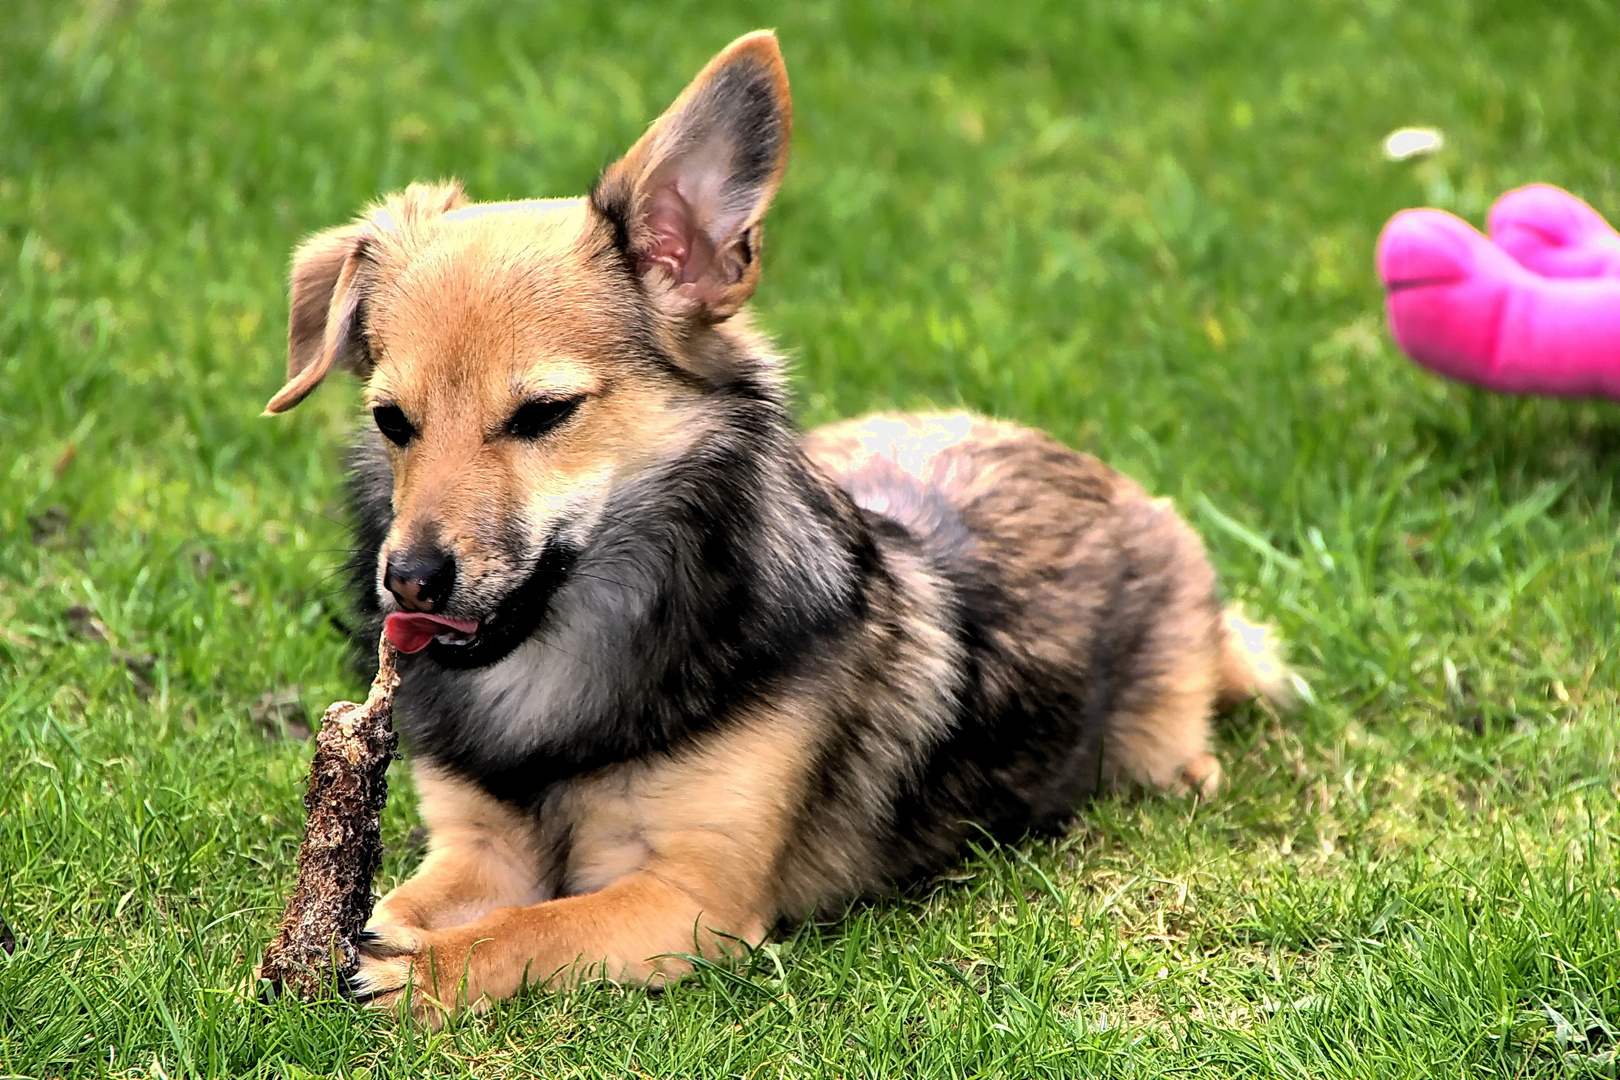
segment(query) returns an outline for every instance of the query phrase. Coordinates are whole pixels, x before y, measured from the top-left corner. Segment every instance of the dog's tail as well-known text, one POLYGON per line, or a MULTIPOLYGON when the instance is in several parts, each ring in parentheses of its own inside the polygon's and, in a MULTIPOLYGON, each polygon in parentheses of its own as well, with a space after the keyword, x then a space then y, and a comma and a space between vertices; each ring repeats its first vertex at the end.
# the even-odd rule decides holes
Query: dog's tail
POLYGON ((1249 619, 1238 605, 1233 605, 1224 610, 1224 637, 1220 665, 1220 688, 1217 700, 1219 708, 1227 708, 1257 697, 1274 708, 1287 709, 1300 698, 1302 683, 1282 658, 1283 644, 1273 627, 1249 619))

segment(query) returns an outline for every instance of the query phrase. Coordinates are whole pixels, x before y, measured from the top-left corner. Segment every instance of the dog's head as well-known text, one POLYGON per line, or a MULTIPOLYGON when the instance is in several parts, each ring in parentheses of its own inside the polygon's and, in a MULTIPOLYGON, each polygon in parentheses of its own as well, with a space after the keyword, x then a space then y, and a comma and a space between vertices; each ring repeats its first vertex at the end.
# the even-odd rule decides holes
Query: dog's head
POLYGON ((266 406, 269 414, 291 409, 338 366, 364 377, 366 402, 393 467, 392 525, 380 549, 374 582, 393 641, 410 652, 437 640, 436 654, 450 663, 492 663, 532 632, 573 553, 586 545, 614 488, 693 437, 697 401, 732 377, 747 331, 733 319, 758 282, 762 218, 785 169, 790 122, 787 78, 774 35, 756 32, 722 51, 585 198, 470 205, 457 184, 413 185, 347 225, 315 235, 295 252, 291 280, 288 381, 266 406))

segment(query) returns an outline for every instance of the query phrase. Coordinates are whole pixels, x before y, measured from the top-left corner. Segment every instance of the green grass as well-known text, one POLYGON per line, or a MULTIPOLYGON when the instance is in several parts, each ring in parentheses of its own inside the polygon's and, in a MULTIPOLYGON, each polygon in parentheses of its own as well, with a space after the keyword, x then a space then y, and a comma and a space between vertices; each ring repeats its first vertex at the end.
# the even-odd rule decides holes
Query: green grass
MULTIPOLYGON (((1620 410, 1610 404, 1500 399, 1439 381, 1401 359, 1387 340, 1370 260, 1378 228, 1396 208, 1428 203, 1480 220, 1497 191, 1536 179, 1568 185, 1620 221, 1620 13, 1604 0, 1097 0, 1042 3, 620 3, 9 0, 0 23, 0 910, 24 945, 0 966, 0 1075, 986 1077, 1222 1075, 1379 1077, 1613 1075, 1620 1020, 1616 651, 1620 410), (721 44, 758 24, 779 27, 796 90, 795 159, 771 220, 759 314, 793 356, 809 421, 883 407, 957 403, 1042 426, 1172 496, 1206 536, 1230 593, 1283 627, 1315 701, 1280 721, 1250 709, 1221 728, 1231 792, 1215 803, 1103 800, 1067 838, 982 852, 927 889, 791 931, 738 968, 714 969, 662 997, 606 987, 525 998, 435 1036, 340 1004, 258 1006, 237 995, 291 880, 308 743, 268 737, 250 713, 265 692, 291 693, 309 713, 361 689, 330 616, 342 612, 337 462, 357 397, 343 381, 277 422, 257 415, 281 379, 285 258, 299 237, 414 179, 458 174, 478 199, 579 193, 721 44), (1380 138, 1407 123, 1440 126, 1448 148, 1417 164, 1382 161, 1380 138)), ((399 771, 383 886, 410 871, 414 807, 399 771)))

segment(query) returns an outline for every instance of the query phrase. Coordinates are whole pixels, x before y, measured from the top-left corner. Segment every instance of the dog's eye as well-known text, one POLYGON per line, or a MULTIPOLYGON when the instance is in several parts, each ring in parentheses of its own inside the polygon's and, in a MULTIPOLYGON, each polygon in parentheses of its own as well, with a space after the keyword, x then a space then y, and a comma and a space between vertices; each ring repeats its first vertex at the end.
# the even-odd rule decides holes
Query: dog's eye
POLYGON ((399 407, 392 405, 382 405, 373 409, 372 414, 377 427, 382 434, 395 444, 403 447, 415 436, 416 430, 399 407))
POLYGON ((530 401, 519 407, 508 422, 506 430, 512 437, 528 440, 536 439, 563 423, 575 412, 583 400, 583 396, 566 399, 530 401))

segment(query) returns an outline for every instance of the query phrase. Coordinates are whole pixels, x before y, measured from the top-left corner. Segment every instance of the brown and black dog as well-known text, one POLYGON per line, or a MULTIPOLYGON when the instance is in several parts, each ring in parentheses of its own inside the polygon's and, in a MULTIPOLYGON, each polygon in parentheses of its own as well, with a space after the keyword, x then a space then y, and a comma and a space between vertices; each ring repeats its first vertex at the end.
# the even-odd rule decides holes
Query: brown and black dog
POLYGON ((785 171, 791 118, 786 73, 773 35, 756 32, 725 48, 586 198, 470 205, 456 184, 416 185, 297 249, 292 274, 288 380, 267 411, 290 409, 337 366, 360 374, 373 422, 352 461, 359 603, 406 650, 395 716, 411 750, 430 848, 418 873, 378 902, 353 992, 383 1006, 407 996, 427 1020, 539 986, 594 976, 660 984, 689 969, 691 954, 719 956, 760 942, 777 922, 829 909, 947 867, 978 829, 1003 839, 1063 825, 1088 794, 1126 783, 1211 796, 1221 776, 1209 746, 1212 710, 1255 694, 1279 699, 1289 679, 1265 630, 1224 613, 1200 538, 1132 481, 1034 431, 969 415, 879 416, 801 434, 789 410, 782 363, 742 310, 760 275, 761 221, 785 171))

